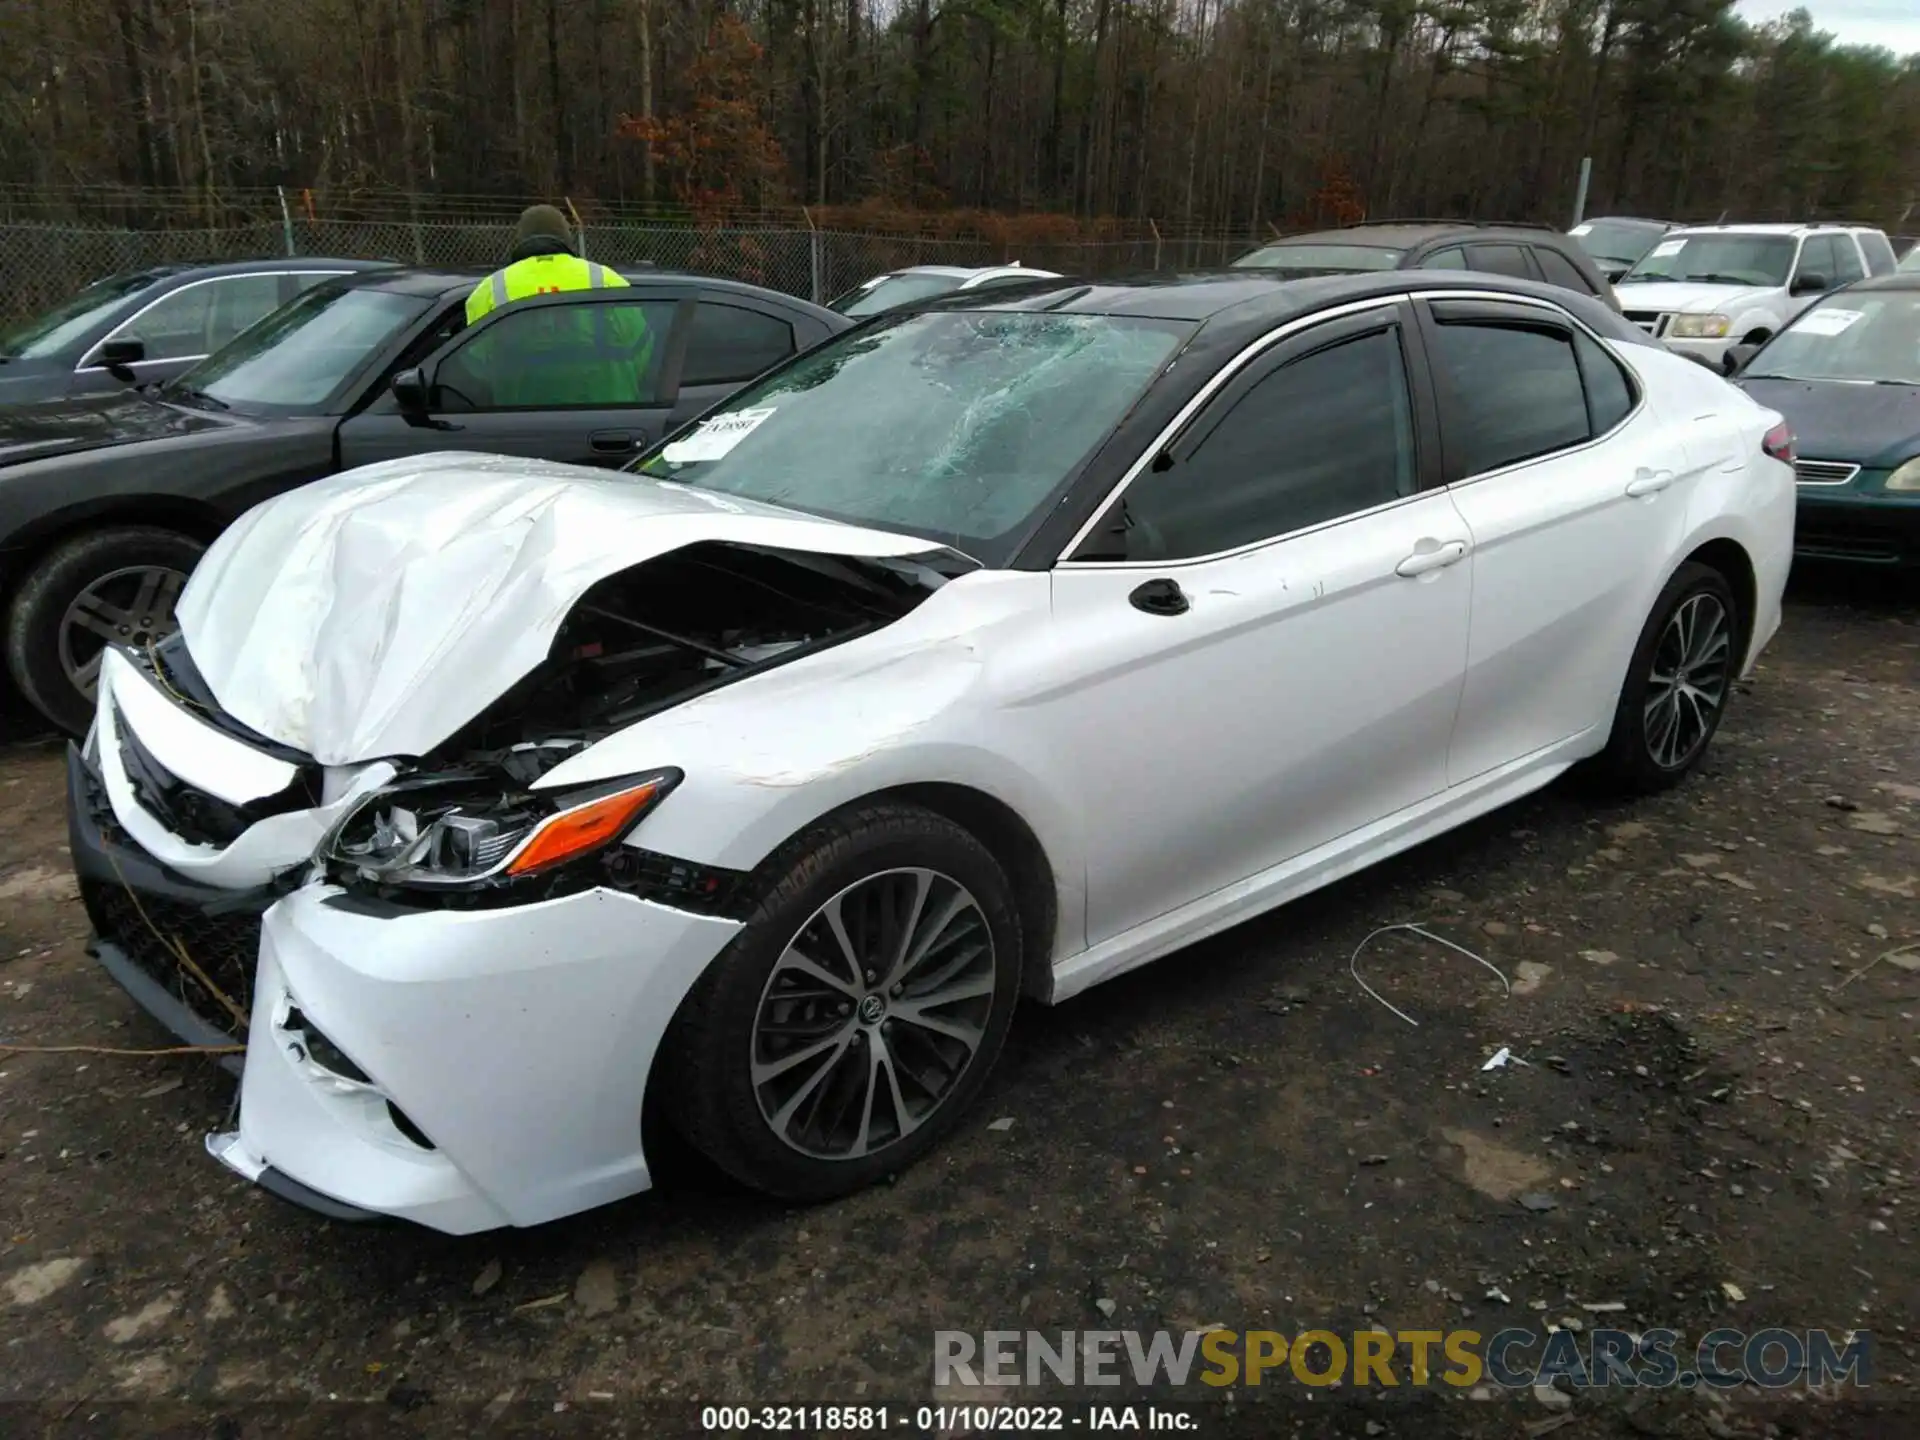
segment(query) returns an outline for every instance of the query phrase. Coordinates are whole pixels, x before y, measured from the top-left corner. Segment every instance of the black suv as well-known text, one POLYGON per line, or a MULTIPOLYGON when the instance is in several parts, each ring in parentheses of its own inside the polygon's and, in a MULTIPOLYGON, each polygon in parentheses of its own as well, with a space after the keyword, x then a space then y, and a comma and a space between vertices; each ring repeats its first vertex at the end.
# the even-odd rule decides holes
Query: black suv
POLYGON ((1318 273, 1350 273, 1407 269, 1479 271, 1542 282, 1596 298, 1618 312, 1619 306, 1609 284, 1576 239, 1545 225, 1444 220, 1395 220, 1363 223, 1332 230, 1289 236, 1261 247, 1233 262, 1235 267, 1318 273))

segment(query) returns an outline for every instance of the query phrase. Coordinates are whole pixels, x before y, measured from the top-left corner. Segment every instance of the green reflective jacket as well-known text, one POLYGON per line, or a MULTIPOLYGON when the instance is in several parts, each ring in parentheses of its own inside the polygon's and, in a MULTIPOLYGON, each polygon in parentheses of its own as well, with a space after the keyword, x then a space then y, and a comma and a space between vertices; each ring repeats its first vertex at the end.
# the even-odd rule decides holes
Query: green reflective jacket
MULTIPOLYGON (((646 404, 655 389, 653 337, 639 303, 538 310, 520 320, 507 321, 479 338, 462 353, 463 367, 485 377, 470 398, 489 408, 646 404)), ((465 306, 469 326, 510 302, 563 291, 629 287, 624 277, 605 267, 565 253, 528 257, 492 274, 471 292, 465 306)))
POLYGON ((475 287, 466 301, 466 321, 470 326, 493 310, 512 301, 542 294, 574 290, 624 287, 629 284, 621 275, 607 268, 566 253, 533 256, 516 262, 494 273, 475 287))

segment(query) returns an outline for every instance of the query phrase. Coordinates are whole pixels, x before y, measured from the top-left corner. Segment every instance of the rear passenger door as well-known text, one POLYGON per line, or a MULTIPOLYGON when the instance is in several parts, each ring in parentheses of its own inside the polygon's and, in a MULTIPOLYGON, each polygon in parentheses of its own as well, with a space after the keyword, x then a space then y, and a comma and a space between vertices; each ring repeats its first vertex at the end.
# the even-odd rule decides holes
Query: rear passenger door
POLYGON ((1682 432, 1644 402, 1638 380, 1608 349, 1554 306, 1536 302, 1434 299, 1418 305, 1439 403, 1444 470, 1454 502, 1472 535, 1472 592, 1467 669, 1446 771, 1450 786, 1547 752, 1609 724, 1632 647, 1664 577, 1664 565, 1685 537, 1688 463, 1682 432))
POLYGON ((759 297, 720 291, 702 291, 697 295, 691 315, 673 422, 675 426, 699 415, 760 374, 824 337, 824 328, 817 321, 759 297))

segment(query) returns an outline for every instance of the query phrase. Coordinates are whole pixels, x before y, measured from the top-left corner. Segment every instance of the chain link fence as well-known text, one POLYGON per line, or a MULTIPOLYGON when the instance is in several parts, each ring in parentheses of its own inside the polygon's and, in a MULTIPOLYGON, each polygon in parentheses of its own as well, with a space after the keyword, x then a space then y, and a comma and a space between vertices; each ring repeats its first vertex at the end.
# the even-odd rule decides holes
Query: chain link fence
MULTIPOLYGON (((740 279, 824 303, 882 272, 917 264, 981 265, 1015 263, 1077 276, 1104 276, 1157 269, 1212 267, 1228 263, 1253 244, 1243 237, 1217 235, 1045 243, 1009 249, 984 239, 948 239, 771 225, 706 228, 665 223, 589 222, 582 231, 587 256, 615 267, 644 265, 740 279)), ((288 255, 370 259, 455 268, 492 267, 505 262, 513 227, 511 221, 369 221, 295 218, 282 223, 250 223, 217 228, 122 228, 74 222, 0 221, 0 320, 11 321, 39 313, 90 282, 111 274, 167 263, 209 262, 288 255)))

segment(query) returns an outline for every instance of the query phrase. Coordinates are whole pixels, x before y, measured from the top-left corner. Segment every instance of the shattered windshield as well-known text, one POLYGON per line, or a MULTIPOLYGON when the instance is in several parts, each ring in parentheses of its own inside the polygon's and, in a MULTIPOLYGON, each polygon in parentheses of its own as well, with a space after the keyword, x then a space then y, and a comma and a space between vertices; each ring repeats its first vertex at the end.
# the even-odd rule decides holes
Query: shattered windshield
POLYGON ((833 340, 744 391, 632 467, 639 473, 883 529, 926 535, 993 565, 1004 559, 1100 442, 1110 433, 1193 327, 1181 322, 1082 314, 954 311, 911 315, 833 340))

